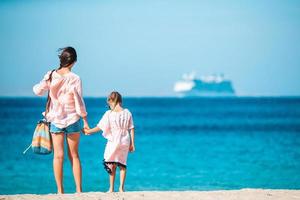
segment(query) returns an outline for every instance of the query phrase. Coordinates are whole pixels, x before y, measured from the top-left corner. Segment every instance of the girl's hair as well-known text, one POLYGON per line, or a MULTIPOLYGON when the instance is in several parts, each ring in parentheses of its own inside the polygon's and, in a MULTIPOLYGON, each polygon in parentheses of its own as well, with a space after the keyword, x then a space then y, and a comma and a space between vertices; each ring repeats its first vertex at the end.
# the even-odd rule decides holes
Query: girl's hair
POLYGON ((59 69, 70 66, 72 64, 77 61, 77 55, 76 50, 72 47, 64 47, 66 48, 61 48, 57 51, 61 51, 61 53, 59 55, 60 62, 60 66, 59 69))
POLYGON ((122 98, 121 94, 116 91, 112 91, 114 92, 111 92, 107 99, 107 103, 112 102, 113 104, 113 108, 110 109, 113 110, 116 106, 118 104, 122 105, 122 98))

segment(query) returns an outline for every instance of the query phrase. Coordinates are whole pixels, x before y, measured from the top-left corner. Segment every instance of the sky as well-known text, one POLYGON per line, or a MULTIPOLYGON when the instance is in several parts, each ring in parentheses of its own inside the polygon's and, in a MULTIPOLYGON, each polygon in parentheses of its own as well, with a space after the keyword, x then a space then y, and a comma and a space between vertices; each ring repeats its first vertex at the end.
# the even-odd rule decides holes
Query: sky
POLYGON ((111 90, 116 90, 125 96, 174 96, 173 87, 175 82, 181 79, 183 73, 196 72, 198 76, 222 73, 231 80, 238 95, 263 96, 300 96, 300 1, 295 0, 275 1, 255 0, 249 1, 183 0, 130 0, 124 1, 104 0, 97 1, 0 1, 0 96, 33 96, 32 86, 40 81, 46 72, 57 67, 59 63, 57 49, 61 47, 72 46, 77 50, 78 60, 73 70, 82 78, 84 96, 105 97, 111 90))

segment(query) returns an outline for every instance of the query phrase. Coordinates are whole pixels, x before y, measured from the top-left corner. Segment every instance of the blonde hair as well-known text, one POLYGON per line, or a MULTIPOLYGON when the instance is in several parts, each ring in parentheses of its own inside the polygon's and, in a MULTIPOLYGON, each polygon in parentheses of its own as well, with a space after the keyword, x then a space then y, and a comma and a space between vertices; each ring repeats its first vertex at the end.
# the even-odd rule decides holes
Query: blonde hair
POLYGON ((116 91, 114 91, 110 93, 107 99, 107 103, 111 103, 113 104, 113 108, 110 109, 113 110, 116 106, 118 104, 122 105, 122 97, 120 93, 116 91))

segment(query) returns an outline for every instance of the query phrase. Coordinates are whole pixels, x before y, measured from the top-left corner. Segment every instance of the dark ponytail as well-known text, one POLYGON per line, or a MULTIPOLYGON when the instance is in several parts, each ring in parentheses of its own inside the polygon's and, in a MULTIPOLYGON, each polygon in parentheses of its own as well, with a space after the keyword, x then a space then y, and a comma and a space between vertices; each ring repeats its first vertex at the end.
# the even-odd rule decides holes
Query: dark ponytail
POLYGON ((57 51, 61 51, 61 53, 59 55, 60 62, 60 66, 59 69, 70 66, 72 64, 77 61, 77 55, 76 50, 72 47, 64 47, 66 48, 61 48, 57 51))

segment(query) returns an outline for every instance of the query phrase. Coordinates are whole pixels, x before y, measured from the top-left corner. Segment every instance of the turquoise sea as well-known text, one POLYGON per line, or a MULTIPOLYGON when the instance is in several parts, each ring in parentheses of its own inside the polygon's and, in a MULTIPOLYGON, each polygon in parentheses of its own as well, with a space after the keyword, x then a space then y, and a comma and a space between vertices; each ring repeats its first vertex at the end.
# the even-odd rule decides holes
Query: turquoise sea
MULTIPOLYGON (((128 156, 128 172, 125 186, 127 191, 152 190, 209 190, 251 188, 294 189, 300 189, 300 97, 236 97, 232 98, 124 98, 124 104, 133 114, 136 130, 136 152, 128 156)), ((0 98, 0 194, 34 193, 38 194, 55 193, 56 189, 52 169, 52 155, 44 156, 36 155, 29 151, 26 155, 21 154, 31 141, 33 131, 44 107, 45 99, 41 98, 0 98)), ((108 187, 108 176, 103 168, 102 163, 105 141, 99 133, 91 136, 82 135, 80 145, 80 154, 83 171, 83 191, 106 191, 108 187)), ((85 98, 90 126, 95 126, 106 109, 105 98, 85 98)), ((75 192, 74 183, 69 162, 65 157, 64 176, 65 192, 70 193, 75 192)))

